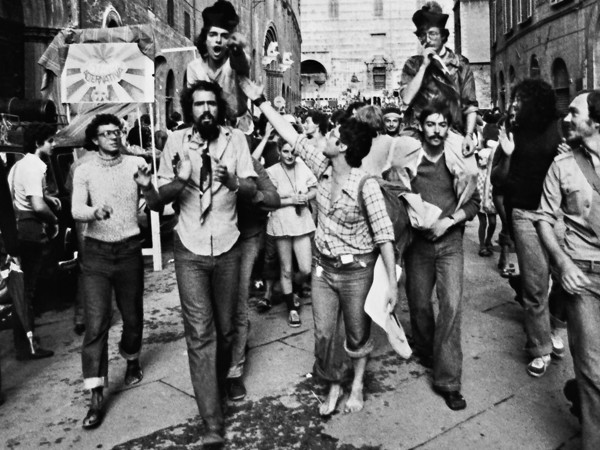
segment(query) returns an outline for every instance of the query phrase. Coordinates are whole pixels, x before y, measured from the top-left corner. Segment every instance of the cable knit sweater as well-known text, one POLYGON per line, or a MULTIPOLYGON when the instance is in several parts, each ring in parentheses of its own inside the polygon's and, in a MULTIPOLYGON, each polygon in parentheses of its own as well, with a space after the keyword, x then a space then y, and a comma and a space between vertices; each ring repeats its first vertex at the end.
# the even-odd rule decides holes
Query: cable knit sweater
POLYGON ((133 177, 137 171, 140 164, 145 164, 144 160, 139 157, 119 155, 117 158, 109 159, 102 158, 99 154, 87 162, 76 168, 74 175, 73 184, 72 215, 76 221, 89 222, 85 236, 105 242, 118 242, 140 233, 137 218, 139 195, 139 188, 133 177), (106 220, 95 220, 94 210, 104 205, 110 206, 113 210, 111 216, 106 220))

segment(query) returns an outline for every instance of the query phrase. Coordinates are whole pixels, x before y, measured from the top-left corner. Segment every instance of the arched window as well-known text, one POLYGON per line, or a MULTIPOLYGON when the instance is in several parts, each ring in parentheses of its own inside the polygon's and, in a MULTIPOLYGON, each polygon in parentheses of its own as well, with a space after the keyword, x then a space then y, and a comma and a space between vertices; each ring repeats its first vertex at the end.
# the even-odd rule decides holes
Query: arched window
POLYGON ((529 74, 530 78, 537 79, 541 77, 541 72, 538 59, 536 55, 535 54, 531 56, 530 65, 530 69, 529 74))
POLYGON ((191 20, 190 15, 187 11, 185 12, 184 13, 184 34, 186 37, 191 39, 191 20))
POLYGON ((165 114, 168 119, 173 111, 173 106, 175 95, 175 78, 173 70, 169 70, 166 80, 165 99, 165 114))
POLYGON ((570 100, 570 83, 568 70, 566 64, 563 59, 557 58, 552 65, 552 82, 556 97, 557 103, 557 110, 562 113, 566 114, 567 113, 570 100))
POLYGON ((330 0, 329 5, 329 17, 333 19, 337 19, 339 16, 339 5, 338 0, 330 0))
POLYGON ((174 0, 167 0, 167 22, 169 26, 173 27, 175 22, 175 9, 174 0))
POLYGON ((374 16, 379 17, 383 16, 383 0, 374 0, 374 16))
POLYGON ((122 26, 122 21, 120 16, 117 10, 112 6, 108 6, 103 14, 102 28, 109 28, 118 27, 122 26))

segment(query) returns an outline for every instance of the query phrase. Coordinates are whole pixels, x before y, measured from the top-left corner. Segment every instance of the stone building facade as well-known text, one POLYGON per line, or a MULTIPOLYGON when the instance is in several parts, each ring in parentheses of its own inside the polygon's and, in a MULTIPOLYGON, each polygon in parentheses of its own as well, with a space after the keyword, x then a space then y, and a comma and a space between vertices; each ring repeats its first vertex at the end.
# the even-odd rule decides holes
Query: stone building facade
POLYGON ((454 50, 469 59, 470 65, 475 77, 478 101, 480 109, 488 109, 492 107, 491 96, 491 71, 489 37, 490 33, 489 8, 489 0, 455 0, 454 9, 454 50))
MULTIPOLYGON (((192 42, 202 27, 202 10, 215 0, 97 0, 93 2, 84 0, 0 0, 0 50, 5 57, 0 72, 0 98, 13 97, 32 99, 41 98, 40 88, 44 74, 37 62, 58 31, 69 26, 77 28, 95 28, 147 24, 151 24, 155 35, 157 52, 155 56, 155 108, 158 127, 164 129, 168 113, 179 108, 178 96, 185 84, 185 73, 187 65, 196 55, 192 42)), ((253 56, 252 76, 265 84, 270 98, 283 94, 291 108, 300 101, 300 52, 301 38, 299 22, 300 7, 299 0, 232 0, 241 21, 238 31, 246 35, 249 42, 248 52, 253 56), (265 68, 262 63, 265 52, 272 40, 278 42, 281 55, 289 53, 288 59, 295 62, 284 66, 280 55, 265 68)))
POLYGON ((550 83, 555 89, 560 110, 564 113, 570 101, 579 90, 600 87, 600 3, 596 0, 490 0, 490 23, 492 87, 492 101, 504 110, 509 103, 514 85, 524 78, 541 78, 550 83))
MULTIPOLYGON (((393 93, 398 90, 401 71, 406 60, 418 52, 418 42, 414 34, 415 29, 411 15, 424 4, 426 0, 302 0, 302 98, 307 105, 313 105, 317 101, 323 105, 344 105, 358 99, 373 99, 377 103, 395 103, 401 101, 393 93)), ((454 0, 438 0, 444 11, 450 15, 448 24, 451 34, 448 45, 453 46, 453 12, 454 0)))

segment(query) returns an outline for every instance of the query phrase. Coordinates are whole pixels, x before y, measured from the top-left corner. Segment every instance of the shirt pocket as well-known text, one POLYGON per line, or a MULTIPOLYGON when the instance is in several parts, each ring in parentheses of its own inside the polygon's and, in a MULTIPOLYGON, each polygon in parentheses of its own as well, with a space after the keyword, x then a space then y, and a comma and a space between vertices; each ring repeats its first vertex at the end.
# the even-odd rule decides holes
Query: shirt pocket
POLYGON ((563 206, 566 213, 571 215, 586 216, 587 212, 585 206, 589 209, 589 200, 585 200, 585 194, 580 186, 579 186, 571 180, 567 180, 563 186, 564 198, 564 204, 563 206))

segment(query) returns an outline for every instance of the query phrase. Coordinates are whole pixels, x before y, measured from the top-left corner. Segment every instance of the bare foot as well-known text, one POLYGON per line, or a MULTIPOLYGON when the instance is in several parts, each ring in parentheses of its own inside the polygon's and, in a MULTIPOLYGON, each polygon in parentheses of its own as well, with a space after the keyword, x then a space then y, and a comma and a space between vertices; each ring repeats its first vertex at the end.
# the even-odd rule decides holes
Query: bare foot
POLYGON ((353 413, 362 410, 364 404, 363 393, 362 387, 358 388, 353 388, 347 401, 343 412, 349 413, 353 413))
POLYGON ((326 416, 330 415, 335 411, 337 403, 342 394, 342 387, 338 384, 332 384, 327 398, 324 402, 320 405, 319 412, 321 416, 326 416))

